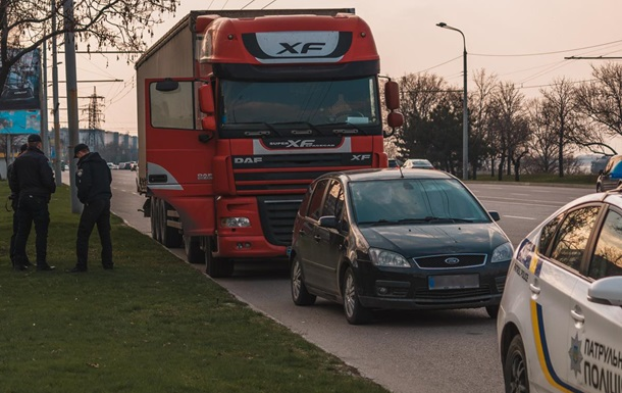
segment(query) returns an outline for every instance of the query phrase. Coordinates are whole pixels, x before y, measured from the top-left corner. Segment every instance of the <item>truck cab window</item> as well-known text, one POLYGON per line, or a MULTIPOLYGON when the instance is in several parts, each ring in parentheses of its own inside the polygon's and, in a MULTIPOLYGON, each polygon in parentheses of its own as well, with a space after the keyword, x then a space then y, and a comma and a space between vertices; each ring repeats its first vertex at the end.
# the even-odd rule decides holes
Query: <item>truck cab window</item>
POLYGON ((157 91, 155 82, 150 85, 150 95, 151 125, 156 128, 191 129, 195 129, 194 116, 194 111, 193 84, 189 80, 188 82, 179 82, 179 87, 171 91, 157 91))

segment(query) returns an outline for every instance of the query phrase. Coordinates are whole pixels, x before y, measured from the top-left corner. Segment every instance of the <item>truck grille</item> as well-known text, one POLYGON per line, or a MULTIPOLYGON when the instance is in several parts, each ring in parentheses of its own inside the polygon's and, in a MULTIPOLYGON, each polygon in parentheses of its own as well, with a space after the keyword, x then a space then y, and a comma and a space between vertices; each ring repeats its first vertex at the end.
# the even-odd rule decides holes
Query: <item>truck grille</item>
POLYGON ((298 196, 274 196, 258 197, 259 213, 263 231, 266 238, 271 244, 279 246, 287 246, 291 245, 293 227, 294 221, 302 199, 302 195, 298 196))

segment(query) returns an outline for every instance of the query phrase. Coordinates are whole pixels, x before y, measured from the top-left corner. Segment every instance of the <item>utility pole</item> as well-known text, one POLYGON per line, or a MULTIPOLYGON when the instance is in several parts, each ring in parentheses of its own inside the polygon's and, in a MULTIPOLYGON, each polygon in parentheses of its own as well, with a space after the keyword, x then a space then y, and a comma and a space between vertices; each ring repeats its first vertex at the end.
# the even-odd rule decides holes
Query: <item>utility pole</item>
POLYGON ((69 139, 68 156, 71 157, 70 174, 70 179, 71 207, 72 213, 81 213, 83 207, 77 197, 77 188, 75 182, 75 174, 77 170, 76 163, 74 159, 73 149, 79 142, 79 123, 77 97, 77 85, 76 64, 74 30, 74 25, 73 0, 66 0, 64 3, 64 10, 65 44, 65 58, 67 99, 69 139))
POLYGON ((100 125, 103 115, 102 105, 99 100, 103 100, 105 98, 97 95, 95 86, 93 94, 90 97, 90 102, 88 106, 88 119, 89 123, 88 128, 88 137, 86 144, 94 151, 100 150, 104 146, 103 133, 100 125))
MULTIPOLYGON (((57 44, 56 34, 53 34, 52 39, 52 75, 53 103, 54 144, 56 155, 56 159, 54 162, 54 168, 56 184, 59 187, 62 183, 62 173, 61 166, 64 155, 61 149, 60 140, 59 99, 58 84, 57 44)), ((52 1, 52 31, 56 32, 56 17, 57 13, 56 6, 56 1, 52 1)))

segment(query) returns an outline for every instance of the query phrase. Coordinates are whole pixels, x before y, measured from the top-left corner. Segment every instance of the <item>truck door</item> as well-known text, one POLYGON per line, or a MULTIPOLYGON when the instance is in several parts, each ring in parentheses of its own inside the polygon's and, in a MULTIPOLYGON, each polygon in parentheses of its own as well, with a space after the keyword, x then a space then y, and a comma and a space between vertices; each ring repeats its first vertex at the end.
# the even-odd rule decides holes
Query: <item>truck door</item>
POLYGON ((196 93, 201 83, 190 79, 146 79, 145 118, 146 142, 146 178, 148 190, 156 197, 164 199, 173 206, 178 213, 183 224, 184 234, 192 236, 213 233, 214 225, 214 203, 212 181, 212 159, 215 149, 215 141, 210 141, 206 134, 201 128, 200 115, 196 93))

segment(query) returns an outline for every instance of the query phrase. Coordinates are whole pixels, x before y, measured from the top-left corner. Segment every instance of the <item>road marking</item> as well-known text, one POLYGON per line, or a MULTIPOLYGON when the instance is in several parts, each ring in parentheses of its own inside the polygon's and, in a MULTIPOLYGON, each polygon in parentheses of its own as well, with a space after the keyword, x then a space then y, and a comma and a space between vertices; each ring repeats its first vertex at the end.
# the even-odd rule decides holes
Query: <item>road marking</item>
POLYGON ((501 216, 504 218, 511 218, 525 220, 536 220, 535 218, 529 217, 518 216, 506 215, 501 216))
POLYGON ((510 195, 523 196, 530 196, 531 194, 514 193, 510 193, 510 195))

